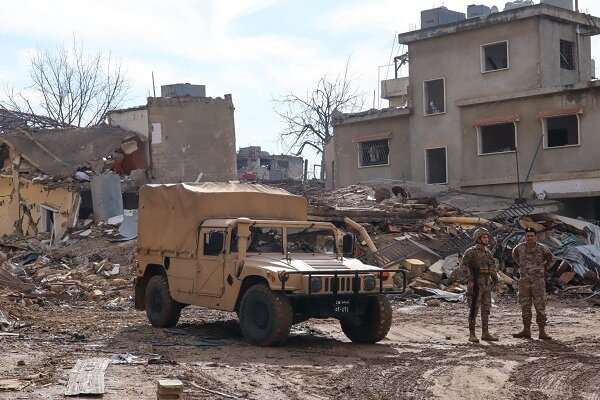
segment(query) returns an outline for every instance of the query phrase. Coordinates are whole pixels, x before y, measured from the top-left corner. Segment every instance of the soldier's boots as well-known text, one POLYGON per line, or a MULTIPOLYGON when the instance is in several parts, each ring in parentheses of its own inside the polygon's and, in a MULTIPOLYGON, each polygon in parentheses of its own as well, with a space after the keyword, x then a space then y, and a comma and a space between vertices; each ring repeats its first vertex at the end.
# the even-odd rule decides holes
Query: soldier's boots
POLYGON ((488 317, 482 317, 482 334, 481 339, 485 341, 497 341, 500 340, 496 337, 492 336, 489 332, 488 317))
POLYGON ((544 340, 552 340, 552 338, 546 333, 545 329, 545 325, 541 324, 539 326, 539 339, 544 340))
POLYGON ((475 327, 475 323, 470 323, 469 326, 469 339, 467 339, 471 342, 476 343, 480 342, 476 335, 475 327))
POLYGON ((513 334, 513 337, 516 338, 523 338, 530 339, 531 337, 531 335, 530 324, 524 323, 524 327, 523 330, 517 333, 513 334))

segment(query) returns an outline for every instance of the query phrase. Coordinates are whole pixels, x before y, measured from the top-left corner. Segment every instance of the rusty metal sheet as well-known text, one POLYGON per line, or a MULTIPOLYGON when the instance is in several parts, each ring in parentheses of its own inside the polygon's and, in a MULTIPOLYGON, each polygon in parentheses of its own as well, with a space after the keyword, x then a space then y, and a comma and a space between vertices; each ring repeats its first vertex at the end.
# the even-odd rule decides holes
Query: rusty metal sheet
POLYGON ((104 373, 110 361, 108 358, 89 358, 91 359, 78 360, 71 371, 65 394, 67 396, 73 396, 81 394, 105 394, 104 373))

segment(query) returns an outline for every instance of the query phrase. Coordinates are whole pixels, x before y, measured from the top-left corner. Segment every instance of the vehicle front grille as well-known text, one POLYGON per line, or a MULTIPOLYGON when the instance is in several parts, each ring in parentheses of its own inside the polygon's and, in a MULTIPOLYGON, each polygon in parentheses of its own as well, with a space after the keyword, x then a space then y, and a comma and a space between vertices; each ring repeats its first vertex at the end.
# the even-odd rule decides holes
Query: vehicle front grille
MULTIPOLYGON (((354 283, 357 278, 350 276, 344 276, 342 277, 325 277, 324 282, 323 291, 332 293, 336 291, 337 286, 337 293, 352 293, 354 290, 354 283)), ((360 291, 360 284, 358 287, 360 291)))

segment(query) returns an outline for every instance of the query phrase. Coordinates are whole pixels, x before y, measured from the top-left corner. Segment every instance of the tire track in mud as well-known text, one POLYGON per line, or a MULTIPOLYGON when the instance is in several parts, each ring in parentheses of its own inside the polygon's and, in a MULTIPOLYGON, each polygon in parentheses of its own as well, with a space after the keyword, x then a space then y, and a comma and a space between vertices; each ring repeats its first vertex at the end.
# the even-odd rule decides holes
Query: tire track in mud
POLYGON ((534 344, 532 351, 537 358, 523 364, 515 369, 510 379, 524 394, 531 393, 543 394, 547 399, 559 399, 570 400, 574 399, 591 400, 600 400, 600 346, 594 344, 578 351, 564 344, 551 342, 547 345, 534 344))

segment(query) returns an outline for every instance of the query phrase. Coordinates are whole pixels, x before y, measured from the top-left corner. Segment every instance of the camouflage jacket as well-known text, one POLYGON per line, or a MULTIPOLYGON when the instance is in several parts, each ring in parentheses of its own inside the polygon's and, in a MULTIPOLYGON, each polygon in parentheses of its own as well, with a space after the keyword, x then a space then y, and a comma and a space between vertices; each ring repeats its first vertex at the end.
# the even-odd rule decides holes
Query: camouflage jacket
POLYGON ((537 243, 530 249, 524 242, 516 246, 513 250, 512 255, 514 262, 518 265, 521 277, 522 278, 528 277, 533 278, 543 277, 546 270, 550 268, 555 263, 555 258, 545 245, 537 243))
POLYGON ((495 284, 498 280, 496 266, 493 256, 488 248, 480 249, 475 245, 466 250, 462 258, 461 267, 467 267, 469 271, 470 277, 472 280, 477 274, 480 278, 489 276, 495 284))

